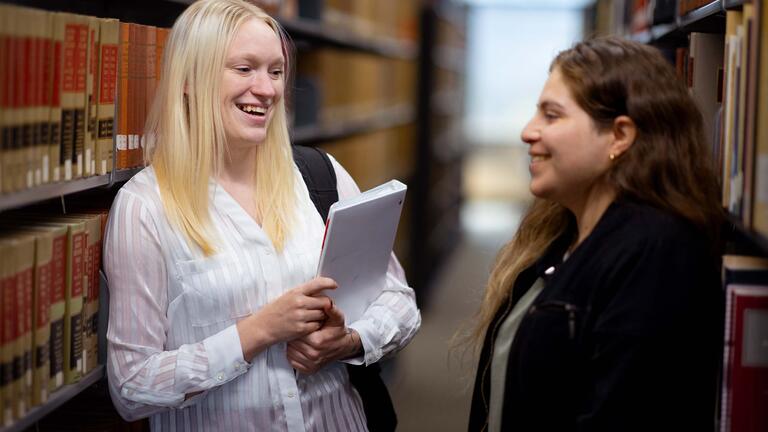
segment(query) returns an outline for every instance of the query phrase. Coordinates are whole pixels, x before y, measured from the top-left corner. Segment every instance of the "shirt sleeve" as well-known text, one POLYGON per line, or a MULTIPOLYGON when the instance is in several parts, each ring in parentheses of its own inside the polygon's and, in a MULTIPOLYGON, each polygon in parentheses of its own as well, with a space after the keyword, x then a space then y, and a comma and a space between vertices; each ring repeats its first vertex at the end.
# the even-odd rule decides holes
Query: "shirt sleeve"
MULTIPOLYGON (((408 286, 403 269, 393 252, 390 258, 387 272, 386 285, 379 296, 371 304, 360 319, 350 324, 349 328, 355 330, 360 336, 364 351, 364 356, 345 360, 346 362, 354 364, 372 364, 389 355, 398 351, 407 345, 417 332, 421 323, 421 316, 416 304, 414 290, 408 286)), ((348 172, 333 157, 329 155, 336 173, 339 200, 361 194, 360 190, 348 172)))
POLYGON ((104 265, 109 287, 108 368, 108 380, 113 401, 118 411, 127 420, 142 418, 170 408, 183 408, 200 400, 207 390, 230 381, 247 370, 249 364, 244 361, 238 333, 234 325, 197 343, 184 345, 174 350, 166 350, 166 333, 170 325, 166 312, 168 305, 168 276, 159 229, 150 210, 160 209, 162 204, 147 202, 138 195, 124 189, 118 193, 111 209, 105 237, 104 252, 104 265), (187 398, 188 393, 196 396, 187 398))

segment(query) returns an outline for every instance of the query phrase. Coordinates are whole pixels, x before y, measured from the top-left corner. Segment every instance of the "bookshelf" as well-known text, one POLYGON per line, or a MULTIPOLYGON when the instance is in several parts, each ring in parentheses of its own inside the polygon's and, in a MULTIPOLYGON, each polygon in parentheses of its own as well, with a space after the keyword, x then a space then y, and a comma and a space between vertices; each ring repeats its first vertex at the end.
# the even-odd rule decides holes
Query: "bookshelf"
POLYGON ((426 290, 435 271, 458 243, 460 222, 459 217, 461 202, 462 165, 465 144, 461 125, 463 120, 465 68, 465 53, 467 6, 448 1, 437 1, 425 6, 421 13, 421 56, 419 62, 419 88, 417 105, 419 122, 417 129, 419 145, 416 158, 418 170, 412 195, 415 215, 412 231, 411 246, 414 256, 414 270, 412 274, 416 285, 426 290))
POLYGON ((134 168, 132 169, 118 170, 105 175, 100 175, 64 182, 41 185, 28 190, 19 191, 8 194, 0 195, 0 211, 18 208, 56 198, 91 190, 98 188, 110 188, 116 184, 125 182, 143 168, 134 168))
POLYGON ((25 417, 17 421, 13 425, 4 428, 0 428, 0 432, 21 432, 33 426, 36 422, 57 409, 62 405, 76 396, 100 380, 105 377, 105 367, 102 363, 94 370, 80 379, 77 383, 64 386, 53 393, 45 404, 37 406, 28 411, 25 417))
MULTIPOLYGON (((318 55, 324 59, 313 98, 309 101, 301 91, 295 92, 289 106, 310 106, 312 122, 296 123, 291 132, 294 145, 320 146, 335 156, 356 178, 363 190, 392 178, 399 178, 421 194, 409 194, 409 202, 404 211, 395 249, 416 289, 424 278, 412 275, 416 254, 412 249, 415 238, 426 239, 418 230, 426 220, 428 226, 437 212, 433 209, 429 218, 418 217, 416 200, 421 196, 441 205, 455 207, 455 197, 449 199, 432 197, 429 188, 433 180, 420 174, 419 165, 429 161, 418 157, 421 147, 428 147, 433 154, 435 143, 418 141, 417 126, 427 114, 449 119, 461 114, 454 110, 442 113, 438 108, 459 97, 461 92, 443 88, 442 96, 426 103, 431 107, 421 111, 417 91, 422 85, 420 80, 429 78, 418 73, 422 50, 433 48, 425 45, 419 26, 419 14, 425 9, 434 10, 436 5, 423 6, 410 0, 338 2, 317 0, 301 1, 284 0, 279 3, 294 12, 276 16, 298 47, 297 58, 299 66, 318 55), (349 67, 348 79, 334 74, 340 70, 326 60, 340 59, 343 67, 349 67), (353 92, 333 84, 337 81, 349 87, 353 92)), ((117 169, 118 154, 115 137, 120 119, 116 107, 112 145, 112 166, 116 168, 105 174, 46 184, 0 194, 0 216, 18 209, 35 208, 62 209, 65 196, 68 201, 96 200, 108 205, 120 185, 140 171, 143 167, 117 169)), ((131 2, 112 0, 0 0, 0 3, 89 16, 107 17, 141 25, 168 28, 192 0, 138 0, 131 2)), ((73 384, 64 386, 52 394, 47 402, 28 411, 27 415, 0 431, 16 431, 44 424, 38 422, 99 381, 104 385, 105 337, 108 305, 106 283, 102 275, 99 312, 99 367, 73 384)), ((435 51, 433 76, 439 68, 457 76, 462 75, 463 50, 447 44, 435 51)), ((444 176, 442 190, 455 193, 460 190, 456 177, 444 176)), ((458 167, 458 151, 447 157, 443 148, 443 164, 458 167)), ((458 146, 457 134, 437 129, 435 133, 441 141, 449 137, 458 146)), ((439 225, 445 227, 450 219, 442 218, 439 225)), ((118 90, 118 100, 125 95, 118 90)))
MULTIPOLYGON (((585 34, 618 34, 659 48, 676 67, 679 76, 689 87, 704 116, 704 121, 722 188, 722 204, 728 215, 724 228, 726 262, 768 256, 768 146, 767 103, 768 87, 768 4, 762 0, 675 1, 665 5, 675 7, 672 19, 665 22, 648 22, 644 28, 631 29, 630 22, 641 20, 637 15, 656 16, 654 8, 663 3, 637 1, 615 2, 599 0, 586 10, 585 22, 590 24, 585 34)), ((726 308, 723 377, 720 390, 720 405, 715 415, 719 430, 764 430, 768 419, 761 411, 768 374, 766 363, 749 365, 750 384, 731 385, 745 373, 747 366, 735 363, 734 353, 757 349, 765 343, 757 339, 748 339, 738 324, 743 316, 734 317, 739 312, 732 308, 734 285, 748 283, 768 293, 768 279, 764 270, 756 265, 735 270, 724 264, 724 291, 728 300, 726 308), (739 406, 732 404, 735 394, 741 402, 739 406)), ((766 309, 758 308, 755 313, 765 313, 766 309)))

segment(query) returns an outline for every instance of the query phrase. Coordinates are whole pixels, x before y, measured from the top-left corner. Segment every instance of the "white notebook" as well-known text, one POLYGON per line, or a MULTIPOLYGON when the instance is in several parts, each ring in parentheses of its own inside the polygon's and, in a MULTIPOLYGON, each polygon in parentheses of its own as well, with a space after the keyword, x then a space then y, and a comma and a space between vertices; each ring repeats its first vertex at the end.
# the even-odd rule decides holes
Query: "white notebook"
POLYGON ((334 279, 338 285, 337 289, 324 292, 331 298, 344 314, 346 323, 350 323, 360 318, 364 311, 383 289, 386 283, 386 273, 406 192, 406 185, 396 180, 392 180, 359 195, 335 203, 330 207, 317 275, 334 279))

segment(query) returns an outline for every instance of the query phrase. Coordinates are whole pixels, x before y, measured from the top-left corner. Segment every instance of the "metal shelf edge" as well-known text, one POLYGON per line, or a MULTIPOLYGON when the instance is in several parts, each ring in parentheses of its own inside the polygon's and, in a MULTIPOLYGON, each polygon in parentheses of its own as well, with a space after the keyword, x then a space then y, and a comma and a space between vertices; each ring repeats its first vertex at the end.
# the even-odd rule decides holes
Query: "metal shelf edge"
POLYGON ((112 183, 127 181, 146 167, 143 166, 139 167, 114 171, 113 174, 112 183))
POLYGON ((745 3, 748 3, 744 0, 723 0, 723 5, 724 9, 728 10, 733 9, 738 9, 742 8, 745 3))
POLYGON ((679 27, 684 27, 689 26, 697 22, 723 11, 723 5, 721 0, 715 0, 706 5, 696 9, 679 18, 679 27))
POLYGON ((109 174, 57 183, 42 185, 29 189, 0 196, 0 211, 16 208, 57 197, 108 185, 110 178, 109 174))
POLYGON ((84 390, 100 380, 104 376, 105 370, 104 365, 98 365, 95 369, 85 376, 79 381, 73 384, 66 385, 50 395, 48 401, 44 404, 33 408, 21 419, 6 428, 1 428, 0 432, 20 432, 33 425, 33 424, 52 412, 84 390))

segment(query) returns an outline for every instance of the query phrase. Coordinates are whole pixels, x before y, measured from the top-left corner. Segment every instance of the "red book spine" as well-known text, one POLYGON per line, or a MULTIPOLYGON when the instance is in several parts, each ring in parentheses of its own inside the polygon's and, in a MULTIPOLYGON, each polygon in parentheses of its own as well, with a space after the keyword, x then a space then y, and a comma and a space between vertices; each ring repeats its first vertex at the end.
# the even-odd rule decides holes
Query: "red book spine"
POLYGON ((51 303, 57 303, 65 300, 66 278, 66 235, 62 235, 54 239, 53 244, 52 274, 51 297, 51 303))
POLYGON ((755 432, 768 430, 768 359, 765 346, 768 324, 768 287, 762 287, 762 293, 736 293, 733 309, 733 345, 731 369, 730 427, 730 432, 755 432))

